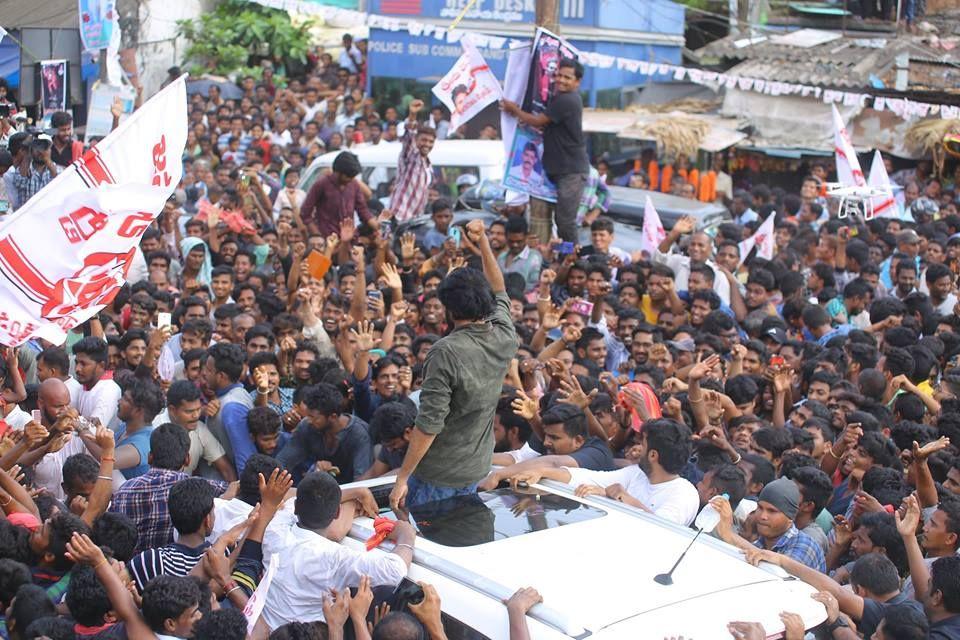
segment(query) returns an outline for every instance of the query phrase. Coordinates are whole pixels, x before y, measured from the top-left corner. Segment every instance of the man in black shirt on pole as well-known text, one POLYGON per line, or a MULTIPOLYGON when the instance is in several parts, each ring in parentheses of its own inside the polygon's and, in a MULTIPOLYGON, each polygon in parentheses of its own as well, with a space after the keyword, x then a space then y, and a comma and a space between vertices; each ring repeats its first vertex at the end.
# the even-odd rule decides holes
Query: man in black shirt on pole
MULTIPOLYGON (((560 62, 555 79, 557 92, 547 106, 546 111, 540 114, 532 114, 522 111, 518 105, 508 100, 503 100, 501 109, 516 117, 525 125, 543 129, 544 149, 542 164, 548 176, 557 188, 557 201, 554 212, 558 233, 564 241, 577 242, 576 216, 589 171, 589 164, 582 129, 582 100, 578 91, 583 74, 583 67, 577 60, 565 59, 560 62)), ((543 216, 537 215, 540 209, 546 209, 549 205, 532 197, 531 202, 531 228, 544 244, 550 240, 549 211, 543 216), (547 218, 544 225, 542 218, 547 218)))

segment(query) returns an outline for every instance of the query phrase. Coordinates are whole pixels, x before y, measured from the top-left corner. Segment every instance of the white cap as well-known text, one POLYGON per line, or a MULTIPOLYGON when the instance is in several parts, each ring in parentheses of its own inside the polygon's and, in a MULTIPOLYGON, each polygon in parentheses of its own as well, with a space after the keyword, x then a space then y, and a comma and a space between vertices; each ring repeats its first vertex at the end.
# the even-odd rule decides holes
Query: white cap
POLYGON ((475 186, 478 182, 478 178, 474 175, 470 173, 464 173, 459 176, 456 180, 456 186, 475 186))

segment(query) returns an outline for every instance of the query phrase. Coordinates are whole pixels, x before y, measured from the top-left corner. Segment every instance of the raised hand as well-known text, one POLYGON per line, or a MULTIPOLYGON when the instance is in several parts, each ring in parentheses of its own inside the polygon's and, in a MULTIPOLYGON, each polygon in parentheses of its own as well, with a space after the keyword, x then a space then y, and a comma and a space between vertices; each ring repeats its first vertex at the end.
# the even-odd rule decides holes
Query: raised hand
POLYGON ((545 269, 540 273, 539 284, 544 285, 548 287, 554 283, 557 276, 556 272, 551 269, 545 269))
POLYGON ((705 359, 697 362, 688 372, 688 380, 691 382, 700 380, 710 375, 714 374, 718 371, 721 360, 719 354, 712 354, 705 359))
POLYGON ((254 381, 256 385, 258 393, 265 396, 269 391, 269 380, 268 375, 265 369, 261 367, 254 369, 253 374, 254 381))
POLYGON ((365 257, 364 248, 358 245, 351 248, 350 254, 351 256, 351 260, 355 265, 358 270, 363 269, 365 264, 365 257))
POLYGON ((381 270, 383 276, 388 287, 392 289, 398 290, 402 289, 402 281, 399 273, 395 266, 390 263, 384 263, 381 270))
POLYGON ((349 618, 351 598, 349 587, 341 591, 331 590, 329 595, 324 597, 322 604, 322 611, 328 627, 331 630, 340 630, 349 618))
POLYGON ((102 425, 98 424, 96 430, 94 438, 101 451, 101 457, 112 457, 115 449, 114 432, 102 425))
POLYGON ((258 481, 261 498, 261 504, 263 508, 277 509, 283 501, 288 491, 293 485, 293 479, 288 471, 275 468, 271 473, 269 479, 264 478, 263 474, 259 474, 258 481))
POLYGON ((408 308, 407 302, 403 300, 399 300, 399 301, 392 303, 390 309, 390 315, 394 320, 399 321, 404 319, 408 308))
POLYGON ((915 536, 919 525, 921 512, 918 500, 915 495, 909 495, 903 501, 904 513, 894 512, 897 529, 902 537, 907 538, 915 536))
POLYGON ((416 236, 411 232, 406 232, 401 237, 400 245, 401 253, 401 259, 405 262, 413 260, 415 253, 415 246, 416 236))
POLYGON ((368 321, 364 321, 358 324, 358 330, 350 329, 351 334, 356 340, 357 349, 361 351, 369 351, 375 347, 379 340, 374 338, 374 330, 373 323, 368 321))
POLYGON ((339 246, 341 239, 337 234, 332 234, 327 237, 325 244, 324 253, 329 257, 336 251, 339 246))
POLYGON ((932 454, 945 449, 950 446, 950 439, 946 435, 925 444, 921 447, 918 442, 914 441, 912 445, 913 455, 913 462, 920 463, 927 459, 932 454))
POLYGON ((564 342, 568 344, 573 344, 580 340, 581 334, 581 330, 574 325, 571 324, 564 327, 562 331, 562 337, 564 342))
POLYGON ((576 377, 572 377, 568 380, 560 380, 561 393, 565 397, 560 401, 580 407, 582 409, 588 408, 593 399, 597 395, 598 389, 593 389, 588 395, 584 392, 576 377))
POLYGON ((352 598, 348 606, 350 617, 355 620, 365 620, 373 600, 374 595, 371 588, 371 581, 369 576, 363 575, 361 577, 357 592, 352 598))
POLYGON ((560 326, 561 320, 561 315, 560 310, 555 305, 551 305, 546 312, 545 312, 541 322, 541 326, 546 333, 560 326))
POLYGON ((786 393, 791 388, 792 384, 793 373, 791 369, 785 366, 781 367, 776 367, 772 369, 772 380, 775 393, 782 394, 786 393))
POLYGON ((694 218, 690 216, 682 216, 676 223, 673 229, 682 235, 691 233, 695 228, 696 222, 694 218))
POLYGON ((106 561, 106 559, 101 549, 93 543, 89 536, 78 532, 74 532, 70 540, 66 545, 66 554, 69 559, 76 563, 83 564, 94 567, 106 561))
POLYGON ((350 243, 355 236, 356 228, 355 222, 352 216, 350 216, 341 220, 340 227, 339 239, 341 243, 350 243))
POLYGON ((518 389, 518 396, 512 401, 511 406, 514 413, 524 419, 530 421, 537 415, 539 408, 537 401, 529 397, 522 391, 518 389))
POLYGON ((486 230, 482 220, 478 219, 473 219, 468 222, 465 228, 468 239, 475 244, 479 246, 483 242, 486 237, 486 230))

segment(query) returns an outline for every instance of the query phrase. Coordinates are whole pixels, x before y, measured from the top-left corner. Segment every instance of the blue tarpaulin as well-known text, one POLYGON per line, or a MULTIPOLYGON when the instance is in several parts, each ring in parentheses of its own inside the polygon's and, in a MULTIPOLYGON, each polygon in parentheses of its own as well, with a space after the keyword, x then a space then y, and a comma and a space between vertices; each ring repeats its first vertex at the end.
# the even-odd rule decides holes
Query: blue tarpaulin
POLYGON ((0 77, 4 78, 10 87, 15 88, 19 87, 20 83, 20 47, 9 36, 5 36, 0 43, 0 77))

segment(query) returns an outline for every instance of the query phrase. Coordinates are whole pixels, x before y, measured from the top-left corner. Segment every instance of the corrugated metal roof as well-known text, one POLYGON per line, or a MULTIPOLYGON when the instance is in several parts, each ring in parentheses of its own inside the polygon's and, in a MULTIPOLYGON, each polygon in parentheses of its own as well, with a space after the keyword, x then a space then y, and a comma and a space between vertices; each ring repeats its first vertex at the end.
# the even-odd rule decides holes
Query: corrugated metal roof
POLYGON ((769 80, 812 85, 847 88, 866 88, 871 86, 871 77, 884 78, 893 69, 897 55, 906 51, 914 57, 928 48, 909 38, 867 39, 851 37, 836 39, 811 46, 793 46, 779 42, 772 38, 753 43, 744 44, 743 39, 727 37, 713 42, 695 52, 702 63, 706 63, 709 59, 741 60, 729 71, 735 74, 769 80))
POLYGON ((78 19, 78 4, 76 0, 42 0, 38 1, 16 0, 0 0, 0 26, 8 30, 29 27, 52 28, 79 28, 78 19))

